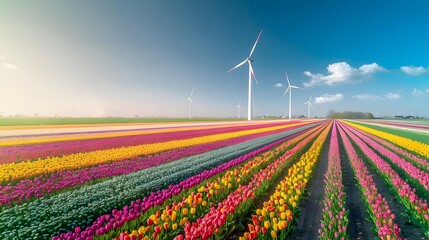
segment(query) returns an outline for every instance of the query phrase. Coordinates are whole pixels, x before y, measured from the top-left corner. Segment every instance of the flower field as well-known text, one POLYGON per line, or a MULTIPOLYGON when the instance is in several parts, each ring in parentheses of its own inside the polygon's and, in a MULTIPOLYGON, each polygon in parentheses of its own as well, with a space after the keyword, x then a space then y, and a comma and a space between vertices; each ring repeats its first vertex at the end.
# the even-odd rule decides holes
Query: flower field
MULTIPOLYGON (((37 134, 0 138, 0 239, 115 239, 119 240, 150 239, 386 239, 429 239, 429 145, 422 141, 371 127, 370 123, 338 120, 296 120, 292 121, 262 121, 199 125, 192 123, 148 129, 107 130, 99 131, 78 130, 52 134, 37 134)), ((412 126, 424 132, 426 125, 412 126)), ((404 127, 402 123, 384 123, 404 127)))

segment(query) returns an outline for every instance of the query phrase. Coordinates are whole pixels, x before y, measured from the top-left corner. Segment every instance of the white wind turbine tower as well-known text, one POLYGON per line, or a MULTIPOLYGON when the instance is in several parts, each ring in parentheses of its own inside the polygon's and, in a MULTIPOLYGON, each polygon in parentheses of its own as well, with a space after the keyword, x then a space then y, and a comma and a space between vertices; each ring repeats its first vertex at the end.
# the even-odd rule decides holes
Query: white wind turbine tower
POLYGON ((310 112, 313 107, 311 103, 312 95, 311 95, 308 101, 303 104, 307 104, 308 110, 308 114, 307 116, 309 120, 311 116, 310 112))
POLYGON ((248 114, 247 118, 249 121, 252 120, 252 94, 252 75, 257 85, 258 83, 258 82, 254 73, 252 66, 253 59, 251 58, 257 44, 262 32, 262 30, 261 30, 254 44, 248 57, 243 61, 228 71, 229 72, 243 65, 247 62, 249 66, 248 89, 248 114))
POLYGON ((194 88, 193 88, 190 95, 190 96, 185 100, 189 102, 189 105, 188 116, 190 120, 192 117, 192 98, 194 90, 194 88))
POLYGON ((238 112, 237 117, 239 120, 240 116, 241 107, 240 103, 241 105, 241 99, 238 104, 234 106, 236 107, 238 112))
POLYGON ((289 119, 291 119, 292 114, 291 116, 292 111, 291 106, 292 96, 291 98, 292 90, 293 88, 300 89, 299 87, 291 85, 290 81, 289 81, 287 73, 285 73, 286 79, 288 83, 288 88, 287 88, 282 96, 283 97, 289 90, 289 119))

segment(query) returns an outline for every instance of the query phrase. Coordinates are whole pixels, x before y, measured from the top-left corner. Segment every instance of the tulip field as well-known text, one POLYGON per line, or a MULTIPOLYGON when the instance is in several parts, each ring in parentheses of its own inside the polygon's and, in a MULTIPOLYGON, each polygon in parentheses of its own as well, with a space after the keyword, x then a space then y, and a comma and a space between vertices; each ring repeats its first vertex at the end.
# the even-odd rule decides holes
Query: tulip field
POLYGON ((313 119, 309 120, 237 121, 218 123, 164 123, 157 125, 132 125, 100 127, 96 124, 92 126, 58 126, 46 132, 40 127, 13 128, 13 134, 0 129, 0 239, 114 239, 119 240, 152 239, 368 239, 429 239, 429 125, 382 121, 364 121, 313 119))

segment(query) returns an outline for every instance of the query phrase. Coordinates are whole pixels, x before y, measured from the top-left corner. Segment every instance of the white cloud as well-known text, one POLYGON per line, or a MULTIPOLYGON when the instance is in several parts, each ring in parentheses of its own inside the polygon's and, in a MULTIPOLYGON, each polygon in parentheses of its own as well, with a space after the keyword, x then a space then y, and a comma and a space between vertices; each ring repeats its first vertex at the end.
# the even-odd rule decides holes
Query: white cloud
POLYGON ((428 73, 429 73, 429 68, 425 68, 421 66, 417 67, 411 66, 403 66, 399 69, 407 74, 413 76, 417 76, 422 75, 428 73))
POLYGON ((316 97, 314 102, 317 104, 321 104, 326 103, 339 101, 343 99, 344 95, 340 93, 336 93, 338 94, 323 94, 322 96, 316 97))
POLYGON ((429 89, 426 89, 425 92, 429 94, 429 89))
POLYGON ((4 68, 9 69, 15 70, 19 70, 19 69, 16 65, 8 63, 7 63, 3 65, 4 68))
POLYGON ((372 75, 376 73, 386 71, 385 69, 376 63, 366 64, 363 65, 358 68, 354 68, 350 66, 347 62, 339 62, 328 65, 327 70, 330 74, 328 75, 324 75, 319 73, 315 74, 309 71, 305 71, 303 74, 311 78, 309 82, 305 82, 304 85, 305 87, 309 87, 317 85, 326 85, 331 86, 342 83, 356 83, 365 80, 372 79, 373 77, 372 75))
MULTIPOLYGON (((396 93, 385 93, 387 94, 379 95, 365 94, 361 94, 353 96, 355 98, 360 99, 358 100, 370 101, 389 100, 393 100, 400 99, 402 96, 400 94, 396 93)), ((418 95, 419 91, 415 89, 414 88, 413 95, 414 94, 415 90, 418 95)))
POLYGON ((388 99, 394 99, 392 100, 396 99, 400 99, 401 97, 401 95, 396 93, 388 93, 384 95, 386 96, 385 97, 388 99))
POLYGON ((283 87, 283 84, 281 83, 276 83, 274 86, 274 87, 279 88, 283 87))
POLYGON ((419 90, 415 88, 414 90, 413 88, 412 95, 415 96, 422 96, 423 95, 423 91, 419 90))
POLYGON ((19 70, 18 66, 17 66, 14 64, 7 62, 5 57, 4 56, 0 56, 0 67, 5 69, 14 70, 19 70))
POLYGON ((376 101, 381 99, 381 97, 376 95, 366 94, 361 94, 354 96, 354 97, 360 100, 376 101))

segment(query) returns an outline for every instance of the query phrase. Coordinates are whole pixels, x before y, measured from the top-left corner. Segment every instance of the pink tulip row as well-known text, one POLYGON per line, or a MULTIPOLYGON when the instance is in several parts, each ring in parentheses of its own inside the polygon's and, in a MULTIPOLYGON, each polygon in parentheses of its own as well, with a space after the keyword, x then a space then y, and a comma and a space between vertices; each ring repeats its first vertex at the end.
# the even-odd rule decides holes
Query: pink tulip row
MULTIPOLYGON (((265 124, 237 126, 193 130, 147 134, 133 136, 113 137, 97 139, 76 140, 70 141, 48 143, 16 146, 6 147, 2 147, 0 153, 0 164, 22 161, 30 159, 45 158, 51 156, 58 156, 77 153, 128 146, 133 146, 174 140, 179 139, 185 139, 223 133, 247 130, 284 125, 286 123, 271 123, 269 124, 265 124)), ((286 124, 298 123, 294 121, 286 124)))
POLYGON ((321 127, 319 126, 290 136, 285 139, 280 140, 232 160, 228 162, 189 178, 175 185, 170 186, 166 189, 154 192, 148 197, 131 202, 131 204, 123 207, 123 209, 119 210, 114 209, 111 214, 105 214, 97 218, 97 219, 91 226, 79 231, 63 233, 56 239, 85 239, 95 234, 102 235, 110 231, 118 228, 128 222, 134 221, 147 211, 153 207, 163 205, 165 201, 173 196, 176 196, 180 194, 184 191, 200 184, 205 180, 215 175, 225 171, 246 161, 251 158, 276 146, 289 139, 292 139, 298 135, 308 131, 313 131, 321 127))
POLYGON ((308 144, 310 139, 314 139, 316 136, 323 137, 323 132, 317 131, 304 141, 301 142, 292 149, 280 157, 266 168, 253 176, 248 185, 239 185, 238 189, 231 194, 223 201, 219 203, 216 207, 212 207, 208 213, 194 222, 192 223, 188 222, 185 227, 185 234, 177 236, 176 239, 208 239, 215 234, 221 236, 226 236, 230 229, 226 229, 226 226, 234 220, 236 215, 242 215, 247 213, 255 198, 260 198, 261 196, 269 187, 282 171, 291 161, 296 152, 300 151, 304 146, 308 144))
POLYGON ((322 220, 321 227, 319 230, 319 239, 346 239, 347 237, 346 231, 348 223, 347 213, 345 207, 345 199, 344 186, 342 182, 342 171, 337 130, 337 122, 335 121, 332 129, 330 142, 330 146, 328 154, 328 165, 324 180, 325 186, 324 207, 322 211, 322 220))
POLYGON ((354 134, 361 139, 368 145, 369 145, 378 152, 382 155, 388 157, 392 163, 403 169, 405 172, 413 178, 421 185, 427 190, 429 190, 429 173, 426 172, 420 169, 411 163, 405 160, 392 151, 384 147, 370 138, 364 135, 357 131, 353 131, 354 134))
MULTIPOLYGON (((402 239, 400 235, 400 229, 396 223, 394 223, 395 216, 390 209, 386 200, 378 192, 378 190, 372 178, 372 176, 369 172, 363 161, 358 155, 352 144, 346 135, 345 130, 340 129, 340 134, 356 177, 358 179, 359 185, 370 211, 370 214, 376 226, 378 236, 382 239, 402 239)), ((348 133, 349 137, 350 133, 348 133)))
POLYGON ((355 136, 352 132, 355 132, 357 130, 350 128, 349 130, 345 124, 341 124, 345 131, 360 148, 376 167, 381 174, 388 182, 399 197, 404 206, 411 212, 412 212, 414 217, 419 221, 421 225, 425 230, 425 233, 428 237, 429 233, 429 210, 427 200, 418 196, 416 193, 416 189, 413 188, 396 173, 387 162, 386 162, 371 149, 361 140, 355 136))
POLYGON ((404 158, 404 159, 408 159, 420 167, 424 169, 429 170, 429 161, 418 156, 405 150, 404 149, 393 144, 383 139, 365 132, 359 129, 354 129, 358 132, 364 135, 381 144, 387 148, 391 149, 393 151, 404 158))
MULTIPOLYGON (((143 157, 99 165, 94 167, 75 170, 70 170, 62 172, 54 173, 50 175, 42 175, 32 179, 24 179, 15 184, 10 183, 4 186, 0 186, 0 206, 9 205, 15 202, 19 204, 20 202, 42 197, 68 188, 79 186, 90 183, 92 181, 129 173, 134 172, 185 157, 199 154, 216 149, 237 144, 254 139, 286 131, 284 129, 250 135, 196 146, 164 152, 151 156, 147 156, 143 157)), ((294 126, 286 130, 293 130, 300 126, 294 126)))

